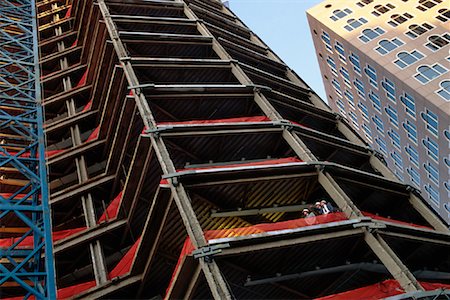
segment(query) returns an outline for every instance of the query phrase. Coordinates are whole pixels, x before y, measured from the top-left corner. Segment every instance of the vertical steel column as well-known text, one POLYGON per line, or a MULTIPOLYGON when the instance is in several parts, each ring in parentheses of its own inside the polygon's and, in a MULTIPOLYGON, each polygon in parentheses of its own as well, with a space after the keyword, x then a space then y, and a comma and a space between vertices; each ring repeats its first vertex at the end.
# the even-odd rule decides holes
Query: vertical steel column
POLYGON ((0 4, 0 226, 5 228, 6 237, 11 237, 11 244, 0 249, 0 290, 6 294, 8 289, 1 286, 12 286, 18 294, 17 287, 23 288, 22 294, 25 299, 33 296, 37 299, 56 299, 56 294, 52 242, 51 218, 48 200, 47 171, 45 159, 45 138, 43 130, 43 113, 41 104, 37 18, 34 0, 2 0, 0 4), (22 246, 21 243, 26 243, 27 247, 22 246))

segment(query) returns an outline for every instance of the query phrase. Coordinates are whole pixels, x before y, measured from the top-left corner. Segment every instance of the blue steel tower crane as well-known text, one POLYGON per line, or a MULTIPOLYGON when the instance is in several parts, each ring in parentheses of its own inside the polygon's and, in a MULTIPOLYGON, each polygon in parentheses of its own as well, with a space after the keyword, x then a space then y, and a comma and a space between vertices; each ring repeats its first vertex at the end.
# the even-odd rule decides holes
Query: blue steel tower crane
POLYGON ((0 299, 24 294, 24 299, 56 299, 54 268, 52 249, 52 237, 47 180, 47 171, 45 161, 45 139, 43 129, 43 111, 40 99, 40 78, 38 54, 38 33, 34 0, 0 0, 0 241, 0 299))

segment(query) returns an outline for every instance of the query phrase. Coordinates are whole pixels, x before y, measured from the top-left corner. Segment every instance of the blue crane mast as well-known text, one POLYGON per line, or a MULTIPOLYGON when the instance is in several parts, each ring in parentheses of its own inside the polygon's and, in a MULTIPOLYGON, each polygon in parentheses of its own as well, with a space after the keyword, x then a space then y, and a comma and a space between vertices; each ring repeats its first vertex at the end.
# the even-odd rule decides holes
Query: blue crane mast
POLYGON ((27 299, 56 299, 56 294, 52 242, 51 220, 45 158, 45 138, 43 128, 43 109, 41 104, 38 37, 35 0, 0 0, 0 241, 0 299, 19 295, 27 299))

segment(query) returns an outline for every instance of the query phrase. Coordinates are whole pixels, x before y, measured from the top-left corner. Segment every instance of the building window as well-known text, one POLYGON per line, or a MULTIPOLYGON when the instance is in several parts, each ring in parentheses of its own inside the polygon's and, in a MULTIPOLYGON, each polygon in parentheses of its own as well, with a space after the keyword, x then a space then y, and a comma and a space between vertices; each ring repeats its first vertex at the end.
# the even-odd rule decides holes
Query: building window
POLYGON ((357 115, 352 111, 349 112, 350 118, 351 120, 353 125, 357 130, 359 129, 359 125, 357 115))
POLYGON ((339 41, 335 41, 335 48, 338 53, 338 55, 341 61, 346 62, 346 58, 345 54, 344 47, 339 41))
POLYGON ((421 113, 421 117, 425 123, 426 125, 427 130, 437 137, 438 137, 438 131, 439 125, 438 120, 438 116, 430 110, 426 109, 426 111, 421 113))
POLYGON ((327 32, 323 31, 321 37, 321 38, 325 45, 328 51, 331 51, 329 52, 333 53, 331 45, 331 40, 330 36, 327 32))
POLYGON ((427 175, 430 180, 438 186, 439 186, 439 170, 434 166, 430 163, 428 161, 428 163, 423 165, 426 171, 427 171, 427 175))
POLYGON ((364 70, 367 76, 368 76, 369 82, 373 87, 378 88, 377 78, 377 74, 375 69, 369 65, 367 65, 367 66, 364 70))
POLYGON ((374 11, 372 11, 372 14, 376 16, 379 16, 395 8, 395 6, 389 3, 385 5, 375 5, 374 7, 374 11))
POLYGON ((450 36, 449 32, 444 34, 440 36, 436 35, 433 35, 428 38, 429 42, 424 46, 428 47, 430 50, 435 51, 436 51, 444 47, 450 43, 450 36))
POLYGON ((438 144, 428 137, 427 138, 422 140, 422 142, 424 146, 427 150, 427 154, 435 161, 438 162, 439 160, 439 149, 438 144))
POLYGON ((386 157, 387 153, 387 147, 385 141, 381 139, 377 138, 375 140, 378 145, 378 148, 386 157))
POLYGON ((439 207, 440 201, 439 193, 437 189, 432 186, 428 184, 424 186, 425 190, 427 191, 429 195, 429 199, 432 200, 432 203, 439 207))
POLYGON ((360 102, 359 101, 358 106, 361 112, 361 114, 364 120, 367 120, 365 121, 370 122, 369 116, 369 112, 367 106, 360 102))
POLYGON ((367 21, 366 19, 361 17, 362 18, 357 19, 353 19, 353 18, 348 20, 347 22, 348 26, 347 24, 344 28, 348 31, 351 31, 361 26, 366 23, 367 23, 367 21))
POLYGON ((414 24, 413 24, 408 27, 410 29, 405 34, 409 37, 413 39, 414 39, 430 30, 434 28, 433 26, 427 23, 423 23, 422 25, 414 24))
POLYGON ((444 130, 444 135, 450 142, 450 131, 446 130, 444 130))
POLYGON ((397 56, 398 59, 394 62, 398 67, 402 69, 408 67, 408 66, 413 64, 423 58, 425 58, 423 54, 416 50, 412 50, 410 53, 403 51, 398 53, 397 56))
POLYGON ((443 159, 445 164, 446 164, 447 168, 450 168, 450 159, 446 158, 443 159))
POLYGON ((346 8, 343 10, 338 9, 334 11, 333 10, 332 16, 330 18, 334 21, 336 21, 352 13, 352 11, 350 9, 346 8))
POLYGON ((449 101, 450 101, 450 80, 446 80, 440 83, 440 85, 441 89, 437 91, 437 94, 443 98, 444 100, 449 101))
POLYGON ((405 43, 404 42, 397 38, 393 38, 392 40, 386 40, 388 39, 381 40, 378 44, 380 45, 375 50, 381 54, 381 55, 385 55, 390 52, 403 45, 405 43))
POLYGON ((440 9, 438 12, 439 14, 436 18, 442 22, 445 22, 449 20, 450 18, 450 9, 444 8, 445 9, 440 9))
POLYGON ((341 114, 345 116, 346 114, 346 109, 344 104, 342 100, 343 99, 338 99, 336 102, 336 104, 341 114))
POLYGON ((415 7, 418 9, 422 11, 425 11, 429 9, 442 2, 442 0, 419 0, 419 6, 415 7))
POLYGON ((332 80, 332 84, 337 94, 341 95, 342 97, 342 93, 340 84, 337 80, 333 78, 332 80))
POLYGON ((389 105, 389 106, 385 108, 385 110, 391 122, 394 126, 398 128, 399 121, 398 120, 398 114, 396 110, 389 105))
POLYGON ((404 94, 400 96, 400 99, 403 104, 405 107, 406 113, 410 115, 411 117, 415 118, 416 116, 415 102, 414 98, 410 95, 406 93, 404 93, 404 94))
POLYGON ((398 149, 401 150, 401 140, 400 136, 396 131, 392 130, 391 129, 388 133, 389 136, 393 145, 398 149))
POLYGON ((340 73, 344 80, 344 83, 349 86, 351 85, 351 83, 349 73, 347 69, 343 67, 340 68, 340 73))
POLYGON ((375 116, 372 117, 372 119, 375 125, 376 125, 376 129, 382 134, 384 135, 384 126, 383 122, 380 117, 379 117, 375 115, 375 116))
POLYGON ((362 35, 359 36, 359 38, 362 42, 367 43, 372 40, 380 36, 386 32, 382 29, 383 28, 377 27, 373 29, 365 29, 362 31, 362 35))
POLYGON ((347 90, 345 90, 344 95, 348 101, 349 104, 352 109, 355 109, 355 106, 353 94, 347 90))
POLYGON ((390 155, 394 162, 394 165, 398 168, 403 171, 403 161, 401 156, 395 151, 390 154, 390 155))
POLYGON ((413 184, 418 188, 420 188, 421 180, 419 172, 412 168, 408 168, 407 171, 407 172, 410 176, 410 179, 413 184))
POLYGON ((391 81, 389 79, 385 78, 383 82, 381 84, 386 93, 387 98, 393 102, 394 103, 396 103, 395 88, 395 84, 391 81))
POLYGON ((359 58, 356 54, 352 53, 351 54, 349 57, 349 59, 351 63, 353 66, 354 71, 360 75, 361 75, 361 68, 359 58))
MULTIPOLYGON (((450 180, 449 182, 444 182, 444 186, 449 193, 450 191, 450 182, 449 184, 450 180)), ((450 212, 450 205, 448 204, 444 204, 444 207, 448 210, 446 211, 450 212)))
POLYGON ((364 7, 364 6, 369 4, 373 2, 375 0, 362 0, 356 3, 359 7, 364 7))
POLYGON ((407 13, 405 13, 401 15, 397 14, 395 14, 391 16, 391 20, 387 23, 393 27, 396 27, 401 24, 405 22, 409 19, 413 18, 413 16, 407 13))
POLYGON ((381 102, 378 95, 372 91, 370 91, 369 94, 369 99, 371 100, 374 107, 377 111, 381 113, 381 102))
POLYGON ((363 123, 362 126, 361 126, 364 132, 365 137, 371 142, 372 142, 372 134, 371 130, 367 125, 363 123))
POLYGON ((407 121, 403 123, 403 127, 407 133, 408 138, 417 145, 418 140, 417 137, 417 129, 415 125, 408 120, 405 120, 407 121))
POLYGON ((408 155, 410 161, 417 167, 419 167, 419 154, 417 150, 413 147, 411 145, 407 145, 409 146, 405 147, 405 150, 408 155))
POLYGON ((365 99, 365 91, 363 82, 357 78, 354 79, 353 83, 359 96, 365 99))
POLYGON ((438 63, 435 64, 431 66, 429 65, 423 65, 417 68, 418 72, 414 77, 423 84, 425 84, 434 79, 447 72, 448 70, 442 66, 438 63))
POLYGON ((333 58, 329 56, 327 56, 327 60, 326 58, 327 63, 329 66, 332 72, 335 76, 338 76, 336 65, 336 64, 333 58))

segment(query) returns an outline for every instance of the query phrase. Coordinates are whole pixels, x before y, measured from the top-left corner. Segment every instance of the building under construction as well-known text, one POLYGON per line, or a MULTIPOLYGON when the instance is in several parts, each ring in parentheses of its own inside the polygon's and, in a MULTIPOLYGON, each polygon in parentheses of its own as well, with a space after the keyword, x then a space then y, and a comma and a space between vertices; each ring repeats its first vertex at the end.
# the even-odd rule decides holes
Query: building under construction
POLYGON ((352 299, 365 297, 400 299, 446 299, 450 294, 450 233, 446 224, 432 212, 417 190, 398 181, 385 164, 382 155, 373 150, 290 69, 226 7, 216 0, 47 0, 2 0, 0 6, 0 97, 0 261, 0 299, 84 298, 89 299, 155 298, 176 299, 352 299), (301 211, 323 198, 340 210, 310 218, 301 218, 301 211), (42 92, 31 90, 31 84, 42 85, 42 92), (28 49, 27 61, 21 57, 24 46, 28 49), (46 140, 45 152, 42 146, 44 129, 46 140), (41 166, 45 156, 47 168, 41 166))

